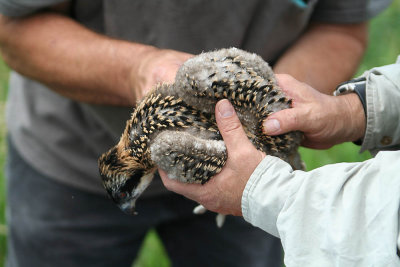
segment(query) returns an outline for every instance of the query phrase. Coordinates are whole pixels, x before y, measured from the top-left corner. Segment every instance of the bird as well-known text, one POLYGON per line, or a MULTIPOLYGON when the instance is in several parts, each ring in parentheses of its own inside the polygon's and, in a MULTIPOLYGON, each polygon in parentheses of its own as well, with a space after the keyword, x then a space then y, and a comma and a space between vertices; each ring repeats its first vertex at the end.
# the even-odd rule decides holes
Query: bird
MULTIPOLYGON (((227 150, 216 123, 214 111, 216 103, 222 99, 228 99, 234 107, 238 116, 249 139, 257 149, 269 155, 278 157, 286 161, 295 169, 304 169, 298 150, 303 134, 297 131, 275 136, 266 135, 262 130, 262 123, 271 113, 291 107, 292 100, 287 98, 279 86, 271 67, 259 55, 236 48, 225 48, 202 53, 186 61, 178 70, 174 82, 169 84, 164 83, 154 86, 146 96, 137 103, 118 143, 99 158, 98 162, 100 174, 104 186, 113 201, 127 214, 136 214, 136 201, 152 181, 158 168, 164 169, 170 179, 175 179, 181 182, 204 184, 221 171, 227 161, 227 150)), ((200 206, 197 211, 205 211, 200 206)))

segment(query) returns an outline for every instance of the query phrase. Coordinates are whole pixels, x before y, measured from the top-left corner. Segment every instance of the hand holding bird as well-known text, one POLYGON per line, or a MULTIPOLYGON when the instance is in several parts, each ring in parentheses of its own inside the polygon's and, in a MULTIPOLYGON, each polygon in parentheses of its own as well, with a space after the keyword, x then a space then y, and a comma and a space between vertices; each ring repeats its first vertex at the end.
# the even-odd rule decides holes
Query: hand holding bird
POLYGON ((227 157, 226 147, 217 126, 214 112, 216 103, 222 99, 228 99, 234 107, 249 140, 259 151, 279 157, 288 162, 296 169, 302 169, 302 164, 297 149, 301 140, 301 132, 295 132, 274 136, 267 136, 262 129, 262 123, 271 113, 291 107, 291 100, 287 99, 277 83, 269 65, 258 56, 235 48, 229 48, 201 54, 186 61, 179 69, 173 84, 162 84, 154 87, 136 107, 118 144, 100 157, 99 166, 104 185, 113 200, 127 213, 134 214, 136 201, 151 182, 158 167, 164 170, 169 178, 188 183, 206 183, 224 167, 227 157))

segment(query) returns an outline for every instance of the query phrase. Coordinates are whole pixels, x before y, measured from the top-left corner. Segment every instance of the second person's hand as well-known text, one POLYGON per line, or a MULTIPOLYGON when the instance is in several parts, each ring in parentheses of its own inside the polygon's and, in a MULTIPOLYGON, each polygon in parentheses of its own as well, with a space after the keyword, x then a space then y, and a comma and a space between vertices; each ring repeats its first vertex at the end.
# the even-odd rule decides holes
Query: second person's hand
POLYGON ((276 135, 292 131, 298 130, 303 132, 305 137, 302 143, 303 146, 316 149, 325 149, 340 143, 350 141, 355 141, 363 137, 365 132, 365 117, 363 107, 360 100, 357 95, 353 93, 337 97, 328 95, 321 93, 304 83, 298 81, 289 75, 283 74, 277 74, 278 83, 287 96, 293 100, 292 108, 283 110, 272 114, 264 121, 264 132, 270 135, 276 135))

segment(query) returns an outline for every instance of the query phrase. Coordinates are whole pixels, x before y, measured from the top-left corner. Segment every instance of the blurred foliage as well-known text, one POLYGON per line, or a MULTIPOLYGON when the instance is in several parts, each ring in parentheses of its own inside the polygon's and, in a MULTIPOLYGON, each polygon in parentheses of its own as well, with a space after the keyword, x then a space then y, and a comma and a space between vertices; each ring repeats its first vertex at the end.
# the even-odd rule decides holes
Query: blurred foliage
MULTIPOLYGON (((4 111, 5 109, 7 93, 8 81, 9 73, 9 69, 0 58, 0 170, 2 170, 4 165, 6 154, 6 142, 5 138, 6 132, 4 111)), ((0 267, 5 260, 6 248, 6 236, 7 230, 5 218, 5 202, 6 194, 5 185, 4 172, 0 171, 0 267)))

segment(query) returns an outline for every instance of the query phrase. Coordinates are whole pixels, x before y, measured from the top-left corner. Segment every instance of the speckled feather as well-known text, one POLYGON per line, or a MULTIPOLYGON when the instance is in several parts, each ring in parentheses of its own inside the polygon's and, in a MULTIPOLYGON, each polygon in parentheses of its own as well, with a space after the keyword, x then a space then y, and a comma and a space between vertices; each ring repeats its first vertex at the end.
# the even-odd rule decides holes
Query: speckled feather
POLYGON ((267 154, 279 157, 291 164, 296 169, 302 169, 302 164, 297 149, 302 138, 299 131, 277 136, 267 136, 262 131, 262 122, 273 112, 291 107, 291 100, 287 99, 277 83, 269 65, 258 56, 235 48, 231 48, 201 54, 185 62, 178 72, 174 83, 158 85, 137 105, 118 144, 99 159, 99 165, 104 185, 114 200, 119 203, 130 200, 135 202, 144 189, 142 184, 148 185, 151 181, 150 174, 154 173, 157 166, 165 170, 170 178, 191 183, 204 183, 221 170, 227 160, 226 149, 216 125, 214 111, 216 102, 221 99, 227 99, 233 104, 249 138, 256 147, 267 154), (136 189, 141 186, 141 192, 136 189))

